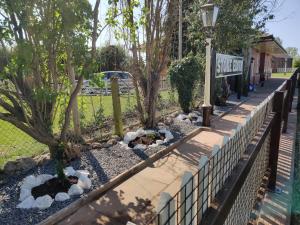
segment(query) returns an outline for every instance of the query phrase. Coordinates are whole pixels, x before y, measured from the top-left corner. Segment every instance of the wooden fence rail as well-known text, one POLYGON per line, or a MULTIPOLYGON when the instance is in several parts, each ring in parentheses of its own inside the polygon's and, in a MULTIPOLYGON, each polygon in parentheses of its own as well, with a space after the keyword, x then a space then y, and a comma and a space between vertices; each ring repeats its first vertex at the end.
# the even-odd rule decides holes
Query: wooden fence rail
POLYGON ((243 124, 238 126, 233 132, 231 137, 225 136, 222 146, 214 146, 210 159, 205 156, 200 158, 198 170, 196 174, 186 171, 182 178, 182 184, 180 189, 173 197, 166 193, 162 193, 160 203, 156 214, 149 220, 144 223, 148 225, 152 224, 161 225, 192 225, 203 224, 207 225, 228 224, 232 225, 241 224, 245 224, 251 219, 250 216, 256 201, 258 192, 263 180, 267 177, 269 181, 268 188, 275 190, 277 171, 278 152, 281 132, 286 132, 288 117, 290 111, 297 80, 297 76, 300 71, 296 70, 289 80, 285 81, 276 91, 271 94, 248 116, 243 124))

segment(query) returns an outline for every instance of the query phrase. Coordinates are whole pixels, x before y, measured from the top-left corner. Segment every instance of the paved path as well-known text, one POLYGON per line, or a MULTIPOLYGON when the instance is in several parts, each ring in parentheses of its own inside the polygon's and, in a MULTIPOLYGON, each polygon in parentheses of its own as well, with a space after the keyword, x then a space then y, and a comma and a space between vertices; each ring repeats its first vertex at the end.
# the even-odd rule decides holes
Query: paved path
POLYGON ((213 145, 222 143, 223 135, 230 135, 232 129, 236 128, 238 124, 243 122, 246 116, 264 99, 284 81, 277 79, 273 79, 266 82, 265 88, 258 88, 257 92, 252 94, 250 98, 230 113, 219 119, 213 122, 211 131, 203 131, 191 139, 181 145, 166 156, 156 162, 113 189, 107 192, 106 194, 95 201, 81 208, 68 218, 60 222, 61 225, 72 224, 86 224, 124 225, 129 221, 140 224, 149 218, 158 203, 160 192, 167 192, 174 195, 179 189, 182 175, 186 170, 196 172, 199 158, 203 155, 210 155, 213 145))
MULTIPOLYGON (((292 111, 289 115, 288 123, 287 132, 281 135, 278 164, 277 181, 276 186, 283 192, 275 193, 266 193, 265 197, 262 202, 258 224, 263 225, 289 225, 291 218, 292 196, 292 192, 294 164, 294 146, 296 130, 297 116, 297 95, 294 99, 293 104, 292 111)), ((296 94, 298 92, 296 89, 296 94)))

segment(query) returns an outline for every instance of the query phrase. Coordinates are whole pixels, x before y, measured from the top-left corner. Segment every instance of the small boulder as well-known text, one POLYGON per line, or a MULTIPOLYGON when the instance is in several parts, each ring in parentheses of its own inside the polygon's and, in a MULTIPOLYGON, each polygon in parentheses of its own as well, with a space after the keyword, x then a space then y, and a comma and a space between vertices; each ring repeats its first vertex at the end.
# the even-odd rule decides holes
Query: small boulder
POLYGON ((136 132, 128 132, 124 137, 124 143, 127 144, 131 141, 137 138, 138 137, 138 133, 136 132))
POLYGON ((118 141, 116 139, 112 138, 106 143, 112 146, 116 144, 117 144, 118 141))
POLYGON ((31 189, 23 188, 21 188, 19 201, 23 201, 27 198, 31 196, 32 196, 31 193, 31 189))
POLYGON ((133 149, 134 149, 137 150, 135 149, 142 150, 146 150, 147 148, 147 146, 142 144, 138 144, 136 145, 135 145, 133 149))
POLYGON ((73 184, 70 188, 68 192, 69 197, 70 196, 75 195, 81 195, 83 193, 83 189, 77 184, 73 184))
POLYGON ((37 176, 37 179, 40 180, 41 185, 42 184, 51 179, 55 177, 54 176, 49 174, 41 174, 37 176))
POLYGON ((39 197, 35 200, 34 207, 41 209, 45 209, 50 207, 52 204, 54 200, 50 197, 52 196, 46 195, 39 197))
POLYGON ((29 175, 31 176, 28 176, 25 178, 21 187, 21 189, 30 189, 30 190, 34 187, 39 186, 41 184, 41 180, 37 179, 34 175, 29 175))
POLYGON ((58 192, 60 193, 57 193, 55 197, 55 201, 65 201, 69 199, 70 199, 70 197, 67 193, 63 192, 58 192))
POLYGON ((77 170, 75 174, 75 176, 80 177, 80 176, 84 176, 88 177, 89 175, 89 171, 85 170, 77 170))
POLYGON ((69 166, 71 167, 66 167, 64 170, 65 175, 68 176, 75 176, 76 172, 73 168, 74 167, 69 166))
POLYGON ((18 165, 19 163, 19 169, 17 169, 23 172, 26 172, 35 167, 36 166, 36 162, 33 158, 29 157, 25 158, 23 158, 17 159, 18 165))
POLYGON ((77 183, 81 188, 85 189, 89 189, 91 188, 91 184, 92 184, 90 179, 86 176, 85 175, 81 175, 78 180, 78 183, 77 183))
POLYGON ((33 196, 32 195, 28 197, 27 198, 17 205, 17 208, 25 209, 29 209, 34 207, 35 203, 35 200, 33 196))
POLYGON ((15 161, 8 161, 4 166, 3 172, 7 175, 14 175, 18 169, 17 162, 15 161))

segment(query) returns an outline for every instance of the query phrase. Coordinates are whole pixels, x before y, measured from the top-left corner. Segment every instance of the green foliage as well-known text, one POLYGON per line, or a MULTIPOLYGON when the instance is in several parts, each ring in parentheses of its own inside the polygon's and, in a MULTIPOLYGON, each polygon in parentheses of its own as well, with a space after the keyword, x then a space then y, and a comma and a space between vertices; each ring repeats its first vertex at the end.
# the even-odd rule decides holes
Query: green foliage
POLYGON ((126 67, 128 63, 129 57, 121 46, 117 45, 109 45, 98 49, 97 56, 97 62, 98 70, 99 72, 104 71, 108 71, 125 70, 126 67))
MULTIPOLYGON (((214 41, 213 45, 218 52, 227 53, 239 53, 242 48, 246 48, 250 46, 257 36, 261 35, 260 29, 264 27, 266 21, 272 19, 272 16, 269 7, 275 0, 272 0, 268 2, 264 2, 263 0, 244 0, 237 2, 234 0, 215 0, 214 2, 220 9, 215 28, 212 34, 214 41)), ((205 39, 207 35, 202 21, 199 17, 200 6, 204 4, 207 1, 195 1, 189 1, 189 3, 186 7, 186 15, 185 20, 187 23, 186 33, 183 35, 187 37, 184 46, 189 47, 189 51, 193 51, 195 53, 204 55, 205 51, 205 39)))
POLYGON ((294 47, 287 47, 286 50, 290 57, 291 56, 293 58, 299 57, 298 50, 298 48, 294 47))
POLYGON ((192 102, 193 98, 193 92, 197 82, 202 74, 202 69, 199 63, 196 58, 197 57, 191 56, 187 56, 189 57, 184 58, 181 60, 176 61, 172 63, 169 69, 168 73, 170 77, 172 87, 176 87, 178 94, 178 99, 183 112, 187 113, 190 112, 192 102))
POLYGON ((65 174, 64 173, 64 169, 63 171, 64 165, 63 160, 64 156, 62 155, 64 155, 64 151, 66 146, 64 144, 60 143, 57 147, 56 152, 55 150, 55 155, 54 157, 56 165, 56 169, 57 175, 60 180, 65 180, 66 178, 65 174))
POLYGON ((300 57, 297 57, 293 59, 293 67, 296 68, 300 68, 300 57))
POLYGON ((90 85, 94 87, 103 88, 105 87, 105 83, 103 77, 104 79, 104 74, 102 73, 95 73, 91 76, 93 77, 90 77, 90 85))

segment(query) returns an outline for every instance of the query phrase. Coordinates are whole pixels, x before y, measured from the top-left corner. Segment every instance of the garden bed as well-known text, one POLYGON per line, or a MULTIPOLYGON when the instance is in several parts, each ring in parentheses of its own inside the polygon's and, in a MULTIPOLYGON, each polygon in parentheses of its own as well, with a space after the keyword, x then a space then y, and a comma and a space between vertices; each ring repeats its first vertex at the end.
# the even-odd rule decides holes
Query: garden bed
MULTIPOLYGON (((90 189, 85 189, 83 195, 105 183, 114 177, 126 171, 135 165, 180 139, 192 131, 198 128, 201 123, 191 124, 176 120, 175 117, 179 115, 174 114, 172 121, 169 126, 159 123, 159 126, 163 126, 170 131, 174 137, 173 139, 160 145, 149 147, 144 149, 127 147, 123 144, 118 142, 112 146, 104 147, 101 145, 95 145, 93 150, 91 146, 88 150, 83 151, 81 158, 71 162, 68 166, 72 166, 76 170, 85 170, 89 172, 89 177, 91 180, 91 185, 90 189)), ((72 196, 65 201, 61 202, 54 201, 49 208, 42 210, 36 208, 30 209, 18 209, 20 188, 25 177, 29 175, 51 174, 55 174, 55 165, 51 160, 50 162, 32 169, 25 174, 8 177, 6 177, 0 187, 0 197, 1 201, 0 210, 0 224, 20 224, 24 225, 29 224, 35 224, 45 219, 79 198, 81 196, 72 196)), ((228 107, 227 110, 229 110, 233 107, 228 107)))

